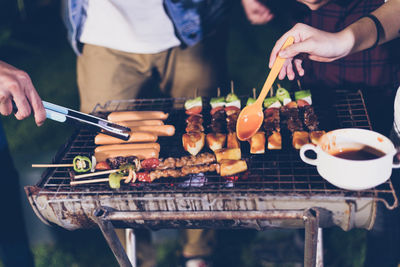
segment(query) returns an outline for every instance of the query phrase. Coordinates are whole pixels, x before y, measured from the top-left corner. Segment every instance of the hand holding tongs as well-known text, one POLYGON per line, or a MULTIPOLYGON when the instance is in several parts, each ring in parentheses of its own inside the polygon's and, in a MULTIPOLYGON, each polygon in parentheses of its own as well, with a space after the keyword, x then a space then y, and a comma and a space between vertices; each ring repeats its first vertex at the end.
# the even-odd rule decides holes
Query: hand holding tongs
MULTIPOLYGON (((44 107, 46 111, 46 117, 53 120, 60 122, 65 122, 73 124, 82 124, 82 125, 103 133, 127 141, 129 137, 130 128, 126 127, 116 124, 95 116, 80 112, 70 109, 54 104, 44 101, 42 101, 44 107)), ((13 101, 14 111, 18 110, 17 109, 14 102, 13 101)))

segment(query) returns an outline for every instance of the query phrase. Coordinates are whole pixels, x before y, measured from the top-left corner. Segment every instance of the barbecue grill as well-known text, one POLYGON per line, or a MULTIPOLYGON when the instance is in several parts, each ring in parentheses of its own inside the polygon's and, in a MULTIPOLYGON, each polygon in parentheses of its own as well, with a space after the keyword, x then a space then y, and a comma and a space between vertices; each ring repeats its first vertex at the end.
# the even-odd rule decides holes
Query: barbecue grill
MULTIPOLYGON (((139 183, 131 185, 121 184, 121 189, 111 190, 107 184, 91 184, 70 186, 71 177, 69 168, 46 169, 37 185, 25 187, 26 194, 37 216, 46 224, 57 225, 70 230, 82 228, 100 227, 119 263, 124 266, 130 266, 129 261, 116 238, 114 227, 129 228, 221 228, 240 229, 249 228, 261 230, 272 227, 289 228, 305 228, 306 232, 304 266, 315 266, 316 244, 318 227, 327 227, 338 226, 347 231, 353 228, 371 229, 374 223, 379 201, 389 210, 397 207, 398 201, 390 180, 375 188, 361 191, 348 191, 333 186, 320 177, 315 168, 302 162, 297 151, 291 147, 290 137, 283 132, 283 150, 269 151, 262 155, 250 155, 248 144, 242 142, 242 154, 249 166, 249 171, 239 176, 237 181, 228 180, 213 173, 206 173, 203 177, 191 176, 180 178, 163 178, 152 183, 139 183)), ((313 92, 313 105, 320 122, 320 128, 328 131, 333 129, 350 127, 372 129, 361 91, 348 91, 338 90, 329 95, 319 95, 313 92)), ((184 155, 180 136, 184 132, 186 115, 183 110, 184 98, 111 101, 95 107, 94 113, 99 116, 105 116, 111 111, 134 110, 160 110, 171 113, 166 124, 173 124, 176 128, 176 137, 159 137, 161 148, 160 157, 178 157, 184 155)), ((71 163, 75 155, 88 155, 94 151, 94 133, 80 128, 58 152, 54 159, 54 163, 71 163)), ((206 116, 204 125, 208 125, 206 116)))

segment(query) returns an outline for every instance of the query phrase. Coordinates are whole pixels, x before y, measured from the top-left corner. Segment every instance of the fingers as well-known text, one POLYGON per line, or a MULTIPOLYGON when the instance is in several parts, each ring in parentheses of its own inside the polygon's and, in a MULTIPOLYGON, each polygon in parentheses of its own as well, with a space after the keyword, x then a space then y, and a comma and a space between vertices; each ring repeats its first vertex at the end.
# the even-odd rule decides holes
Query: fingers
POLYGON ((11 99, 9 95, 2 95, 0 98, 0 114, 7 116, 11 114, 12 112, 12 104, 11 99))
POLYGON ((294 59, 294 64, 297 71, 300 76, 304 76, 305 71, 304 70, 302 67, 302 60, 300 59, 294 59))
POLYGON ((272 50, 270 55, 269 64, 269 68, 273 68, 272 67, 276 59, 278 53, 286 40, 287 38, 285 33, 275 44, 275 45, 272 50))
POLYGON ((44 122, 46 118, 46 112, 45 110, 41 99, 34 87, 30 78, 28 76, 28 79, 26 79, 25 89, 28 100, 33 110, 36 124, 40 127, 44 122))

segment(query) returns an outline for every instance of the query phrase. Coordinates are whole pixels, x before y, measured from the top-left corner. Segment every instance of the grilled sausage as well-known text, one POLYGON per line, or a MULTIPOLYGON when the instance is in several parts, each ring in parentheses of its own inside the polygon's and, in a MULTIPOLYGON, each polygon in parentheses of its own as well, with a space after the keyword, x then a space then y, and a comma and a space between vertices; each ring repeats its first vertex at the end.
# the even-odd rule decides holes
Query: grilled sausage
POLYGON ((168 118, 168 113, 165 113, 161 111, 121 111, 119 112, 113 112, 108 115, 108 120, 113 122, 122 121, 127 121, 146 120, 164 120, 168 118))
POLYGON ((117 124, 127 127, 133 127, 147 125, 164 125, 164 122, 161 120, 135 120, 131 121, 124 121, 114 122, 117 124))
POLYGON ((101 152, 118 150, 119 151, 123 150, 140 149, 145 149, 150 148, 155 149, 158 151, 160 151, 160 145, 157 143, 136 143, 134 144, 121 144, 109 145, 105 145, 99 146, 95 148, 95 153, 101 152))
POLYGON ((111 158, 119 156, 126 157, 131 156, 135 156, 139 158, 140 160, 144 159, 153 158, 158 158, 159 154, 159 153, 156 149, 150 148, 146 148, 148 149, 139 149, 119 150, 114 150, 99 152, 95 153, 96 162, 97 161, 104 161, 108 158, 111 158))
POLYGON ((172 125, 161 125, 159 126, 142 126, 130 127, 132 132, 149 132, 154 134, 158 136, 173 136, 175 133, 175 127, 172 125))
POLYGON ((95 144, 100 145, 117 144, 132 143, 155 142, 158 138, 156 134, 145 132, 134 132, 130 134, 130 136, 129 140, 125 141, 122 140, 117 138, 100 133, 95 137, 95 144))

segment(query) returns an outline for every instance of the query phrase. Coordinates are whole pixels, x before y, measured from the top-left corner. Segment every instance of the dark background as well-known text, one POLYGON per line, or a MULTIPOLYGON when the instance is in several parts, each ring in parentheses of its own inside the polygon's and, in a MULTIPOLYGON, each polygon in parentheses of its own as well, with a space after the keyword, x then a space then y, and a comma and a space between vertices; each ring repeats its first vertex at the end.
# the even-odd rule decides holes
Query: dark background
MULTIPOLYGON (((78 109, 79 101, 76 83, 75 65, 76 58, 67 41, 66 32, 61 20, 59 1, 54 0, 0 0, 0 59, 26 71, 31 77, 34 84, 42 99, 74 109, 78 109)), ((49 120, 41 127, 37 128, 32 117, 20 122, 12 116, 2 118, 11 151, 20 174, 21 184, 21 195, 24 205, 26 224, 37 266, 117 266, 114 258, 99 232, 95 230, 69 232, 64 230, 44 225, 33 213, 23 193, 22 186, 35 184, 40 178, 41 170, 34 170, 29 166, 33 163, 49 163, 57 150, 73 132, 72 128, 49 120)), ((230 79, 234 81, 236 92, 240 94, 250 94, 252 87, 260 90, 267 75, 269 54, 275 41, 283 32, 289 28, 287 16, 282 13, 266 26, 252 26, 248 22, 238 2, 232 13, 229 45, 227 50, 230 79)), ((297 231, 287 230, 259 231, 220 231, 217 236, 218 245, 214 256, 217 266, 297 266, 302 260, 301 234, 297 231)), ((325 234, 325 266, 362 266, 365 253, 365 230, 353 230, 347 233, 335 228, 325 234)), ((159 266, 176 266, 179 258, 180 246, 176 231, 160 231, 155 234, 159 266)), ((290 8, 284 0, 274 4, 277 11, 290 8)), ((280 81, 282 87, 290 87, 288 81, 280 81)))

